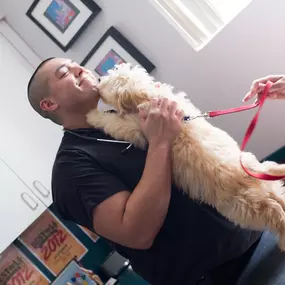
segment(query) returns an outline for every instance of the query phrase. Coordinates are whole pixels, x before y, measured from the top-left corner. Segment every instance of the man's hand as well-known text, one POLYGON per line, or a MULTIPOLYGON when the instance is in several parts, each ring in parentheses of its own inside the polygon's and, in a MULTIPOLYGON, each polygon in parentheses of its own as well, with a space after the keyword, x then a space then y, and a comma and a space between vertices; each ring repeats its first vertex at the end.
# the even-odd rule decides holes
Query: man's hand
POLYGON ((177 103, 165 98, 161 100, 152 99, 150 109, 147 115, 144 110, 140 108, 140 118, 142 129, 144 134, 148 140, 150 145, 164 145, 171 146, 176 137, 178 136, 181 130, 182 119, 183 117, 183 112, 177 109, 177 103))
POLYGON ((256 96, 256 101, 259 101, 266 84, 267 80, 273 82, 273 84, 269 91, 268 96, 271 99, 285 99, 285 75, 271 75, 273 76, 268 76, 263 78, 257 79, 253 82, 249 92, 246 95, 243 99, 243 103, 251 99, 256 96))

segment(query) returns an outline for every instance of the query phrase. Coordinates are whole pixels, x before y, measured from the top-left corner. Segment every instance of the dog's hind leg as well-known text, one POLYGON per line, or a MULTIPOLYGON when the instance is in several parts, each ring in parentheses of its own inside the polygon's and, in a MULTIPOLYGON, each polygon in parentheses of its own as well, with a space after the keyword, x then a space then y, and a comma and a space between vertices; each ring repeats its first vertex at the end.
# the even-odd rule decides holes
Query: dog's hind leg
POLYGON ((272 191, 265 193, 256 188, 257 189, 249 189, 242 192, 236 196, 228 197, 227 199, 219 200, 218 205, 216 205, 217 210, 222 214, 232 221, 242 226, 243 227, 258 230, 263 230, 267 229, 276 234, 279 239, 279 246, 282 251, 285 251, 285 196, 272 191))
POLYGON ((271 161, 265 161, 260 164, 263 166, 264 170, 265 173, 270 174, 276 176, 285 176, 285 164, 281 164, 271 161))
POLYGON ((242 155, 242 160, 245 166, 253 171, 272 175, 277 176, 285 176, 285 164, 280 164, 276 162, 272 161, 269 161, 259 162, 253 154, 248 152, 243 152, 242 155))

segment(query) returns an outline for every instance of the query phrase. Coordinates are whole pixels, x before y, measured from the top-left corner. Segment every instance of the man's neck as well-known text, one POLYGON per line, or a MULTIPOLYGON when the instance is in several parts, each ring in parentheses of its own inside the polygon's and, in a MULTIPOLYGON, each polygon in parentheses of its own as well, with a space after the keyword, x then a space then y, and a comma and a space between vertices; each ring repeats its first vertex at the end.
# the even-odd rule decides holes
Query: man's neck
POLYGON ((66 129, 71 129, 88 128, 92 128, 92 126, 91 125, 87 123, 85 115, 82 119, 82 116, 76 117, 75 116, 70 119, 71 120, 67 120, 63 123, 63 127, 66 129))

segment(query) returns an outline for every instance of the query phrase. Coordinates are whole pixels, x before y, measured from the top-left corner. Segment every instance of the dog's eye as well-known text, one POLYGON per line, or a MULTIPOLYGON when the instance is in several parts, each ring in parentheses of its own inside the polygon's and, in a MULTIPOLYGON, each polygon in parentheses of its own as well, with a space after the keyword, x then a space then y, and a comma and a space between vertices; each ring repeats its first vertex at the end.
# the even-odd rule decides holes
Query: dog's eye
POLYGON ((98 80, 99 84, 101 82, 101 78, 99 76, 98 80))

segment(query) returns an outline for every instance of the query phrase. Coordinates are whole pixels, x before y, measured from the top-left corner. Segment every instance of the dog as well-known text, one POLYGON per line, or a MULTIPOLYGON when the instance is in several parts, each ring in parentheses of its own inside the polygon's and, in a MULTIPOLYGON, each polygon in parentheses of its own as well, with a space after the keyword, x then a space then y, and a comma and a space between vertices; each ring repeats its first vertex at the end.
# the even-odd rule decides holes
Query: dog
MULTIPOLYGON (((245 166, 252 171, 264 172, 274 175, 281 175, 285 173, 285 166, 268 160, 261 164, 251 152, 241 152, 238 143, 224 131, 212 125, 204 118, 198 118, 191 121, 183 123, 181 133, 172 145, 172 178, 174 183, 187 194, 190 198, 210 205, 230 221, 244 228, 256 230, 268 230, 274 233, 278 238, 278 247, 285 252, 285 195, 282 181, 268 181, 257 179, 247 174, 240 165, 240 154, 245 166)), ((148 143, 141 129, 138 114, 139 107, 147 111, 149 110, 151 98, 167 98, 176 102, 179 108, 186 114, 193 116, 201 114, 200 110, 196 108, 184 92, 174 92, 173 86, 165 83, 159 83, 140 66, 132 66, 128 62, 117 66, 109 71, 107 75, 102 77, 98 86, 100 95, 103 102, 113 107, 117 111, 113 113, 106 113, 95 109, 86 114, 87 122, 95 128, 99 128, 117 140, 122 140, 130 142, 136 147, 145 149, 148 143), (160 84, 159 89, 156 84, 160 84)))

